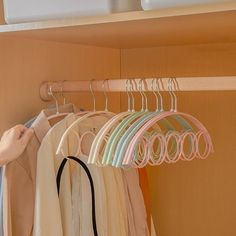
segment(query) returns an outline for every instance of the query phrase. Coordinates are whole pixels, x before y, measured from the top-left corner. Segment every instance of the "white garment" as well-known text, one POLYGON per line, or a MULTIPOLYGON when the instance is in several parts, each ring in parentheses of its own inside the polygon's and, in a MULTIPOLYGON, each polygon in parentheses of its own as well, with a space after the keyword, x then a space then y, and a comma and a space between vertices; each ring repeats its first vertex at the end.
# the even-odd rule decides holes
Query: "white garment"
MULTIPOLYGON (((107 221, 108 226, 106 230, 108 231, 98 235, 119 236, 128 236, 128 224, 126 204, 123 179, 121 171, 117 169, 109 167, 99 167, 95 165, 87 165, 87 166, 91 172, 92 176, 97 176, 97 178, 93 178, 95 189, 96 209, 98 209, 97 215, 97 219, 101 219, 103 221, 107 221), (105 186, 106 193, 104 195, 100 180, 105 186), (99 212, 103 212, 103 217, 99 215, 99 212), (107 214, 107 218, 105 218, 105 211, 107 214), (102 174, 102 179, 98 175, 99 175, 102 174), (100 197, 100 203, 99 200, 99 195, 100 197)), ((75 232, 75 236, 80 235, 93 236, 91 224, 91 193, 88 180, 83 171, 73 170, 72 196, 73 201, 74 219, 78 219, 80 221, 74 222, 76 230, 75 232), (75 184, 79 178, 84 179, 83 183, 87 185, 75 184), (80 215, 76 218, 76 213, 80 215), (79 208, 79 211, 75 210, 79 208), (82 217, 86 215, 86 217, 82 217)), ((87 119, 86 122, 81 122, 75 131, 81 135, 92 128, 97 133, 108 120, 100 116, 98 117, 92 117, 87 119)), ((81 147, 83 152, 88 155, 92 143, 91 136, 87 136, 81 147)), ((81 158, 86 164, 87 158, 84 154, 81 158)))
POLYGON ((103 172, 104 176, 104 180, 106 185, 107 201, 108 212, 109 220, 109 235, 116 236, 128 236, 128 215, 126 206, 126 202, 124 189, 124 185, 122 177, 121 170, 110 167, 102 167, 103 172))
MULTIPOLYGON (((74 236, 82 235, 93 236, 92 213, 92 206, 91 189, 89 180, 85 171, 79 164, 76 164, 72 176, 72 210, 73 218, 74 236)), ((86 165, 88 168, 92 177, 94 186, 95 193, 96 215, 97 230, 99 235, 109 236, 108 231, 108 218, 107 214, 108 212, 106 203, 107 201, 106 196, 105 185, 102 172, 102 169, 94 165, 86 165)), ((86 164, 87 160, 87 156, 81 156, 78 158, 86 164)))
MULTIPOLYGON (((77 164, 71 162, 66 164, 65 168, 62 175, 60 189, 60 196, 58 197, 56 182, 56 177, 59 166, 63 158, 61 155, 55 155, 58 144, 63 133, 66 129, 77 117, 71 114, 52 128, 50 130, 43 140, 38 153, 37 167, 36 190, 34 229, 33 236, 72 236, 76 235, 87 236, 92 236, 91 217, 91 201, 88 200, 91 196, 90 186, 87 178, 77 164), (79 232, 82 234, 77 234, 79 232)), ((125 202, 123 181, 119 171, 112 168, 101 168, 94 166, 89 167, 92 174, 95 185, 96 211, 97 215, 96 219, 98 228, 98 234, 104 236, 124 236, 128 235, 127 215, 125 202)), ((87 119, 76 127, 76 131, 80 133, 93 130, 98 131, 107 120, 105 117, 98 116, 87 119)), ((69 155, 73 155, 77 149, 77 142, 74 140, 75 136, 72 132, 63 146, 63 151, 69 155)), ((86 141, 82 148, 86 152, 88 149, 89 142, 86 141)))
POLYGON ((142 191, 139 184, 139 177, 138 173, 136 169, 130 169, 126 170, 123 170, 123 175, 125 186, 127 193, 127 201, 130 207, 130 211, 129 214, 133 215, 129 217, 129 226, 130 232, 128 233, 132 236, 148 236, 150 235, 147 223, 147 217, 145 204, 143 196, 142 191))
MULTIPOLYGON (((55 156, 56 148, 64 131, 68 126, 70 119, 74 120, 73 115, 69 115, 64 119, 53 127, 50 130, 44 138, 39 149, 38 154, 37 163, 36 186, 35 212, 34 223, 34 227, 33 236, 71 236, 72 234, 71 230, 73 229, 72 220, 71 190, 69 165, 66 166, 63 172, 63 177, 61 181, 60 201, 58 195, 56 181, 56 177, 59 166, 63 159, 61 155, 55 156)), ((64 149, 66 150, 67 146, 65 143, 64 149)))

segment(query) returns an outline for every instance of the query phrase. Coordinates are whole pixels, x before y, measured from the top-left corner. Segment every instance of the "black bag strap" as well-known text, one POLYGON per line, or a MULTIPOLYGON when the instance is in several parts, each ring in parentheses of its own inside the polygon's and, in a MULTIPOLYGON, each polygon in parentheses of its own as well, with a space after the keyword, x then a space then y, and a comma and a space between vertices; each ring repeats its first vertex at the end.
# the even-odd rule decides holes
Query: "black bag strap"
POLYGON ((69 159, 70 159, 78 163, 86 173, 87 176, 89 180, 91 189, 92 205, 92 222, 93 226, 94 236, 98 236, 96 220, 96 211, 95 196, 95 192, 93 180, 90 172, 88 168, 84 162, 77 158, 73 156, 69 156, 66 158, 64 158, 60 166, 58 171, 56 180, 57 182, 57 186, 58 196, 60 192, 60 186, 62 174, 65 166, 68 160, 69 159))

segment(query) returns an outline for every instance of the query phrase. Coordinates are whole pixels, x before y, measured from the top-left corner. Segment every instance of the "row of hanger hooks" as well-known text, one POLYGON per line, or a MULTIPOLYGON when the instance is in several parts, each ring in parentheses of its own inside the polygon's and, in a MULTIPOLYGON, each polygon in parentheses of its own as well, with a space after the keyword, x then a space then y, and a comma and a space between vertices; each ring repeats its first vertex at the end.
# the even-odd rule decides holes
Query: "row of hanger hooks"
MULTIPOLYGON (((62 149, 65 143, 69 134, 74 134, 77 145, 77 149, 73 155, 77 156, 84 155, 82 146, 84 139, 89 137, 93 139, 91 148, 88 159, 88 163, 103 166, 110 165, 114 167, 128 167, 141 168, 148 164, 153 165, 159 165, 164 162, 169 163, 174 163, 180 160, 184 160, 189 161, 195 158, 205 159, 213 150, 211 138, 207 130, 201 123, 201 122, 189 114, 178 111, 176 91, 180 88, 176 78, 169 78, 166 86, 163 82, 161 78, 153 78, 148 90, 147 81, 141 77, 140 79, 130 79, 125 81, 125 91, 127 95, 127 111, 116 114, 108 111, 108 102, 109 80, 104 80, 100 83, 105 101, 104 110, 97 112, 95 92, 99 89, 94 86, 95 80, 89 81, 89 89, 85 90, 91 93, 93 107, 92 111, 79 112, 76 116, 76 120, 71 124, 63 134, 56 153, 66 157, 67 153, 62 149), (108 121, 104 125, 98 132, 91 129, 80 135, 77 129, 78 125, 86 120, 98 116, 108 117, 108 121), (170 110, 164 109, 162 91, 164 86, 166 87, 170 98, 170 110), (150 97, 146 92, 150 92, 155 99, 155 107, 154 111, 149 111, 149 101, 150 97), (135 111, 135 99, 134 92, 138 92, 141 102, 141 106, 140 110, 135 111)), ((49 86, 48 92, 56 102, 57 109, 59 113, 57 96, 53 92, 52 86, 49 86)), ((65 101, 63 81, 58 90, 65 103, 65 101)))
MULTIPOLYGON (((153 78, 151 82, 151 90, 148 90, 146 80, 143 78, 139 79, 127 79, 126 82, 125 88, 128 100, 128 111, 135 111, 135 101, 134 92, 138 92, 141 97, 141 111, 149 111, 148 104, 148 97, 146 92, 152 92, 155 98, 156 107, 156 111, 163 111, 164 109, 163 101, 163 97, 161 93, 161 87, 163 90, 163 82, 161 78, 153 78)), ((177 111, 177 97, 175 91, 179 90, 178 82, 176 78, 169 78, 167 86, 168 90, 171 100, 171 111, 177 111)), ((109 79, 105 79, 102 84, 103 92, 105 100, 105 106, 104 111, 108 111, 108 106, 109 100, 108 96, 107 91, 109 87, 109 79)), ((93 111, 96 111, 96 99, 95 92, 93 88, 93 83, 96 81, 92 79, 89 83, 89 90, 91 94, 93 107, 93 111)), ((52 98, 55 103, 57 114, 59 113, 59 102, 57 96, 54 94, 52 85, 50 85, 48 89, 48 95, 52 98)), ((63 89, 63 83, 66 81, 59 81, 60 90, 59 95, 63 100, 63 105, 66 105, 66 100, 65 93, 63 89)))

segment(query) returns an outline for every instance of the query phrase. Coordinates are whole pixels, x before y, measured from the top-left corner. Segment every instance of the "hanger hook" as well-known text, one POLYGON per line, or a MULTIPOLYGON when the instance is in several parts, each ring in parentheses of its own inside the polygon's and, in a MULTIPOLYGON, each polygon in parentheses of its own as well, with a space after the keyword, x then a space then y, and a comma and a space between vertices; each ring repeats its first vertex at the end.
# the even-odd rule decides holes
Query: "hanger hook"
POLYGON ((168 91, 170 95, 171 99, 171 107, 170 111, 173 112, 174 110, 174 100, 175 98, 174 97, 172 83, 172 79, 171 77, 168 81, 168 91))
POLYGON ((144 98, 145 100, 142 90, 142 79, 140 79, 138 83, 138 90, 140 94, 142 99, 142 103, 141 112, 144 112, 144 98))
POLYGON ((59 108, 58 101, 56 97, 53 93, 52 89, 52 85, 49 86, 48 95, 52 97, 55 102, 56 110, 56 114, 59 114, 59 108))
POLYGON ((93 79, 91 80, 90 81, 90 91, 92 96, 93 102, 93 111, 96 111, 96 102, 95 95, 93 89, 92 84, 94 81, 94 79, 93 79))
POLYGON ((155 92, 154 85, 154 81, 157 83, 156 81, 158 80, 155 78, 153 78, 151 84, 151 89, 153 94, 154 94, 156 102, 156 112, 160 111, 159 110, 159 101, 157 93, 155 92))
POLYGON ((172 91, 174 98, 174 112, 177 112, 177 99, 178 101, 177 96, 175 92, 175 91, 179 90, 179 86, 178 82, 176 78, 171 78, 172 86, 172 91))
POLYGON ((133 85, 135 84, 135 87, 137 87, 137 84, 135 79, 130 79, 130 92, 132 100, 132 112, 135 112, 135 104, 134 93, 133 95, 134 90, 135 90, 133 85))
POLYGON ((105 107, 104 111, 106 111, 107 113, 108 109, 108 97, 105 86, 105 83, 107 83, 107 87, 109 87, 109 80, 107 79, 106 78, 103 82, 103 86, 102 84, 103 88, 103 91, 105 99, 105 107))
POLYGON ((142 80, 142 92, 144 96, 145 100, 145 112, 146 112, 150 111, 148 109, 148 98, 145 92, 147 89, 147 84, 145 78, 140 79, 142 80))
POLYGON ((163 90, 164 89, 163 82, 161 78, 157 78, 156 81, 156 86, 157 94, 159 95, 160 101, 160 111, 162 112, 164 111, 163 98, 163 97, 160 91, 161 91, 161 86, 163 90))
POLYGON ((128 101, 127 99, 128 108, 128 112, 132 111, 131 110, 131 106, 130 93, 130 89, 131 89, 130 85, 131 87, 130 80, 127 79, 125 85, 127 97, 128 101))
POLYGON ((63 99, 63 105, 67 104, 66 103, 66 97, 64 95, 64 90, 63 92, 64 84, 65 80, 61 81, 60 83, 61 95, 63 99))

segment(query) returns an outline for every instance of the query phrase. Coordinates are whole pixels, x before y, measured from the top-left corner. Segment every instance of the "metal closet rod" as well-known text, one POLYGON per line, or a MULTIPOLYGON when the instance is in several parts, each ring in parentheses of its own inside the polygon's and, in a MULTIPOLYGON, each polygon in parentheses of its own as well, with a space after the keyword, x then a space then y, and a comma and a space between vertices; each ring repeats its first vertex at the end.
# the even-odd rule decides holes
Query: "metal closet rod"
MULTIPOLYGON (((232 91, 236 90, 236 76, 227 76, 223 77, 179 77, 175 78, 178 83, 178 91, 232 91)), ((63 93, 78 92, 90 92, 90 87, 91 81, 89 80, 84 81, 80 80, 73 81, 69 81, 51 81, 43 82, 40 87, 40 95, 43 100, 50 100, 50 95, 48 94, 50 87, 52 92, 56 93, 65 92, 63 93)), ((104 80, 92 80, 92 87, 93 91, 97 91, 101 92, 104 91, 104 87, 107 92, 126 92, 126 83, 127 79, 109 79, 108 82, 104 82, 104 80)), ((161 78, 162 84, 163 85, 159 87, 161 91, 168 91, 168 80, 171 78, 161 78)), ((152 91, 151 86, 153 78, 141 78, 145 79, 146 89, 144 90, 152 91)), ((136 81, 140 81, 140 78, 137 78, 136 81)), ((137 90, 137 87, 134 87, 134 90, 137 90)))

